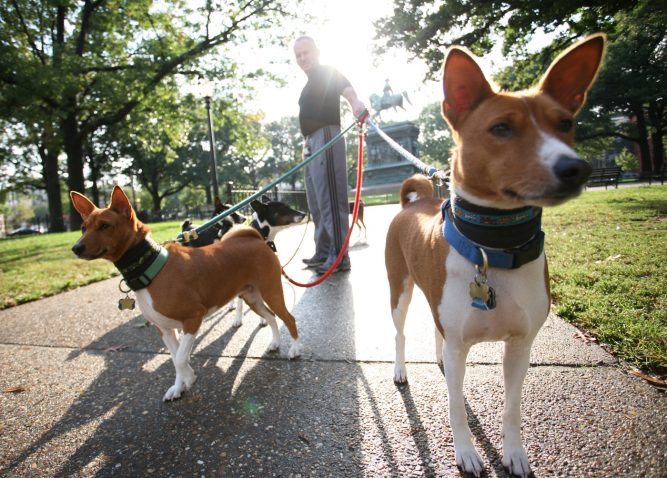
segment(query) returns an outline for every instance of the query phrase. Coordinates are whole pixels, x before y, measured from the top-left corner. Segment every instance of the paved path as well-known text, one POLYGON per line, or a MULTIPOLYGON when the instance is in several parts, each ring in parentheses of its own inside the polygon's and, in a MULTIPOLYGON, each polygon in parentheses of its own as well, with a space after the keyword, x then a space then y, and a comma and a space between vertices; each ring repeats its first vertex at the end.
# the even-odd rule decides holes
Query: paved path
MULTIPOLYGON (((241 329, 231 327, 232 313, 217 316, 205 323, 191 360, 198 377, 194 389, 172 404, 160 400, 174 378, 174 370, 154 327, 142 327, 138 312, 118 312, 117 278, 0 312, 0 389, 23 385, 24 393, 0 393, 0 476, 249 477, 460 476, 455 464, 448 420, 444 376, 435 363, 432 319, 422 293, 416 293, 406 326, 409 386, 396 387, 393 382, 393 333, 383 261, 385 228, 398 206, 367 207, 368 241, 351 248, 352 270, 307 291, 284 284, 287 301, 297 319, 304 346, 301 360, 287 361, 288 335, 283 327, 280 354, 266 352, 271 333, 249 312, 241 329)), ((523 434, 536 476, 667 476, 667 396, 622 370, 601 348, 575 339, 576 329, 551 316, 537 339, 524 389, 523 434)), ((486 463, 488 476, 506 476, 500 461, 503 393, 500 344, 484 344, 472 349, 464 392, 474 436, 486 463)), ((279 235, 278 250, 287 259, 303 235, 302 225, 279 235)), ((311 277, 299 261, 312 253, 310 229, 301 251, 287 270, 302 281, 311 277)))

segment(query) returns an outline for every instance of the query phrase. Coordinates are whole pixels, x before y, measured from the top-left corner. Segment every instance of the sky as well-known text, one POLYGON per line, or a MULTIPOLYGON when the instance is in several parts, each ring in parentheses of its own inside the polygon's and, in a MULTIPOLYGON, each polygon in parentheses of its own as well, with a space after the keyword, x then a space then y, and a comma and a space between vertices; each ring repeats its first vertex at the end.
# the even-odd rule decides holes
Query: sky
MULTIPOLYGON (((395 94, 406 91, 413 105, 403 102, 406 109, 395 113, 391 110, 383 113, 383 119, 401 120, 416 119, 423 107, 427 104, 441 100, 441 85, 435 81, 425 83, 423 79, 427 69, 424 63, 418 60, 410 61, 406 52, 395 51, 378 57, 373 55, 374 20, 391 13, 393 1, 387 0, 339 0, 335 2, 324 2, 320 0, 305 0, 301 9, 315 18, 311 25, 294 25, 294 38, 304 34, 315 38, 321 53, 320 63, 335 66, 350 80, 361 100, 370 109, 369 95, 382 93, 387 78, 395 94)), ((251 58, 240 58, 248 67, 255 61, 264 61, 264 67, 287 80, 287 86, 267 85, 261 88, 250 105, 254 109, 260 109, 265 113, 267 122, 286 116, 298 115, 298 98, 307 78, 295 62, 291 43, 287 48, 275 48, 263 49, 251 58)))
MULTIPOLYGON (((315 39, 321 52, 320 63, 335 66, 350 80, 360 98, 370 110, 369 95, 382 93, 387 78, 394 93, 407 92, 412 104, 404 103, 405 111, 384 110, 381 116, 384 121, 415 120, 425 105, 442 101, 442 88, 440 80, 424 81, 427 68, 424 62, 418 59, 411 59, 407 52, 395 50, 376 57, 373 53, 374 20, 392 14, 393 0, 338 0, 332 3, 319 0, 303 0, 300 9, 315 18, 310 25, 285 25, 294 30, 294 39, 302 35, 308 35, 315 39)), ((292 43, 286 47, 268 47, 256 48, 250 52, 246 49, 239 49, 236 59, 250 71, 259 66, 288 81, 284 87, 266 83, 248 102, 248 107, 253 111, 263 110, 266 121, 274 121, 282 117, 298 115, 298 98, 307 78, 295 62, 292 47, 292 43)), ((508 63, 500 53, 502 44, 500 39, 490 53, 479 60, 480 65, 488 78, 508 63)), ((550 35, 537 31, 528 46, 528 50, 537 51, 550 41, 550 35)))

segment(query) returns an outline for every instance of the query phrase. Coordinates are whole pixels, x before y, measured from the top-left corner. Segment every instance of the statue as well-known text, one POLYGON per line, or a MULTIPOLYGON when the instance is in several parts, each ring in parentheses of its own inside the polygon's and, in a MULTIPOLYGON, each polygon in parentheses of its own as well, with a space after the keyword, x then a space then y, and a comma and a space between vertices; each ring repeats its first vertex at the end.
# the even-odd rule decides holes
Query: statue
POLYGON ((403 106, 403 98, 411 105, 407 92, 398 93, 394 94, 392 89, 389 83, 389 79, 386 79, 384 88, 383 89, 383 95, 372 94, 369 98, 370 99, 371 107, 375 110, 374 117, 378 117, 381 111, 387 109, 400 107, 401 109, 405 109, 403 106))

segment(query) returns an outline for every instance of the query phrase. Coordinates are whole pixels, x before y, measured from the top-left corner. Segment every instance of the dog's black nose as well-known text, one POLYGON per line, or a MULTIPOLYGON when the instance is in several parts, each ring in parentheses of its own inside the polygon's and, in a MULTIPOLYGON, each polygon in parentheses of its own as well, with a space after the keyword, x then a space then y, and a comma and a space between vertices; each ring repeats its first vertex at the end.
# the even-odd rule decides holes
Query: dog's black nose
POLYGON ((587 179, 591 172, 591 166, 586 162, 576 157, 560 156, 553 168, 554 173, 565 187, 577 187, 582 185, 587 179))
POLYGON ((78 256, 82 255, 85 250, 85 245, 78 243, 77 243, 72 247, 72 251, 78 256))

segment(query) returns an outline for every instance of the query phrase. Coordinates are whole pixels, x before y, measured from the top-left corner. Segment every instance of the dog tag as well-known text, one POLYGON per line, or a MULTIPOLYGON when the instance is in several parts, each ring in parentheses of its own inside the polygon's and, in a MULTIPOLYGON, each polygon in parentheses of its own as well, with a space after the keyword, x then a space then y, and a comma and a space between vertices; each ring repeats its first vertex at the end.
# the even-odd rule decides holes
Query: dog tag
POLYGON ((478 265, 475 265, 476 274, 473 281, 469 286, 469 291, 470 295, 473 300, 471 306, 481 310, 490 310, 496 307, 496 295, 494 290, 487 282, 488 258, 486 253, 483 248, 478 248, 483 258, 483 264, 481 270, 478 265))
POLYGON ((128 288, 127 290, 123 289, 123 285, 124 279, 121 279, 118 287, 121 292, 126 294, 125 298, 120 299, 118 303, 118 308, 120 311, 127 310, 133 310, 135 307, 135 300, 129 297, 129 293, 131 289, 128 288))
POLYGON ((486 283, 486 276, 479 274, 475 277, 474 281, 470 283, 469 288, 470 295, 473 300, 471 304, 472 306, 481 310, 490 310, 496 307, 496 297, 495 290, 486 283))
POLYGON ((131 298, 127 295, 126 297, 119 300, 118 305, 119 310, 123 311, 124 310, 133 310, 135 307, 135 300, 131 298))
MULTIPOLYGON (((484 287, 485 292, 479 295, 471 295, 473 300, 471 304, 473 308, 474 307, 481 310, 493 310, 496 306, 496 297, 494 289, 486 284, 481 284, 486 287, 484 287)), ((472 289, 473 283, 471 283, 471 291, 472 289)))

